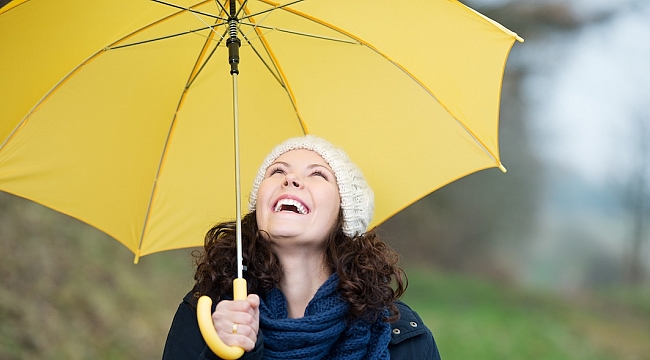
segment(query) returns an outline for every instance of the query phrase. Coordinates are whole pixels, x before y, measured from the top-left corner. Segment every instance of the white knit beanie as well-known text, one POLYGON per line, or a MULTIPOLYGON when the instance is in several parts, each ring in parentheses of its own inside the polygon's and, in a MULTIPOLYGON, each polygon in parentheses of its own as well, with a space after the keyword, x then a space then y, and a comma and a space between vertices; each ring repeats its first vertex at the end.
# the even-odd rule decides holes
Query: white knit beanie
POLYGON ((374 210, 374 195, 364 178, 360 170, 349 158, 343 150, 334 146, 325 140, 313 135, 308 135, 301 137, 291 138, 276 146, 265 159, 260 167, 249 198, 249 211, 255 210, 257 195, 260 184, 264 178, 268 167, 279 157, 290 150, 305 149, 318 153, 328 164, 334 172, 339 191, 343 216, 343 230, 346 235, 352 237, 365 233, 372 219, 374 210))

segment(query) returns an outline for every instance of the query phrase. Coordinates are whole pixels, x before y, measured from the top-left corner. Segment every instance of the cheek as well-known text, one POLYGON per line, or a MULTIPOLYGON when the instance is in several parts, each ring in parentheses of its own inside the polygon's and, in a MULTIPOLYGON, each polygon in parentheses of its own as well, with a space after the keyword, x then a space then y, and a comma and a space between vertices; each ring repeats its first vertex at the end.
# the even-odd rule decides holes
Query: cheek
POLYGON ((257 195, 256 208, 260 207, 259 206, 267 201, 271 193, 271 185, 269 180, 263 180, 260 184, 257 195))
POLYGON ((265 222, 263 220, 263 216, 258 210, 256 213, 256 220, 258 228, 258 229, 263 230, 264 230, 265 226, 265 222))
POLYGON ((336 220, 340 211, 340 205, 341 203, 340 198, 338 194, 338 190, 330 196, 330 209, 331 217, 335 219, 336 220))
POLYGON ((268 215, 269 208, 268 204, 269 200, 269 194, 268 187, 263 181, 259 187, 255 206, 256 216, 258 227, 264 221, 264 217, 268 215))

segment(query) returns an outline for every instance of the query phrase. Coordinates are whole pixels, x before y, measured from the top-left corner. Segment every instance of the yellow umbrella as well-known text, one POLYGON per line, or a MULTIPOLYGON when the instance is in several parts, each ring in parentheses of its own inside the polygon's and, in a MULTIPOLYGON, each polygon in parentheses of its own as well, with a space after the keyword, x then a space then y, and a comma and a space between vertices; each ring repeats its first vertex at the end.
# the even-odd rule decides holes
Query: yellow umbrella
MULTIPOLYGON (((501 165, 498 146, 498 119, 501 82, 507 54, 518 36, 455 0, 412 0, 403 4, 377 0, 298 0, 280 3, 267 0, 240 1, 238 6, 215 0, 92 0, 15 0, 0 10, 0 190, 30 199, 81 220, 111 235, 140 257, 154 252, 202 245, 204 233, 213 223, 241 215, 242 194, 247 195, 259 163, 271 148, 286 138, 309 133, 320 136, 345 149, 362 169, 376 195, 374 226, 433 190, 472 172, 501 165), (237 79, 239 58, 242 67, 241 84, 237 79)), ((205 336, 209 344, 220 343, 210 321, 210 306, 199 303, 199 325, 213 333, 205 336)), ((245 298, 246 285, 239 282, 235 287, 235 298, 245 298)), ((242 349, 221 349, 228 358, 240 357, 242 349)), ((241 279, 241 251, 238 272, 241 279)))
POLYGON ((343 148, 362 169, 376 195, 374 226, 439 187, 475 171, 501 166, 498 144, 498 121, 501 81, 508 53, 518 36, 455 0, 413 0, 400 4, 393 1, 363 0, 245 1, 238 6, 235 33, 241 40, 238 93, 233 93, 228 54, 228 6, 217 1, 181 0, 158 1, 130 0, 15 0, 0 10, 0 189, 42 204, 90 224, 121 242, 138 257, 155 252, 202 245, 204 232, 214 223, 235 217, 233 102, 238 98, 242 191, 244 204, 259 163, 273 146, 289 137, 310 133, 320 136, 343 148))

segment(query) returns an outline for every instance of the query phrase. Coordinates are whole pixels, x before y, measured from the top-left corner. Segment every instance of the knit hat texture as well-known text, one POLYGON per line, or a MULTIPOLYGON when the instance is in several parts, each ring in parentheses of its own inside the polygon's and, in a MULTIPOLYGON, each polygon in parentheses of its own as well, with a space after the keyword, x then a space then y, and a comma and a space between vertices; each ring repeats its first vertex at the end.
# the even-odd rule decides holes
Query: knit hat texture
POLYGON ((301 137, 291 138, 276 146, 265 159, 260 167, 249 198, 249 211, 255 210, 258 189, 269 166, 283 154, 289 151, 299 149, 306 149, 318 153, 328 164, 334 173, 338 187, 341 200, 341 207, 343 214, 343 230, 346 235, 352 237, 365 233, 372 219, 374 210, 374 195, 363 176, 359 168, 353 163, 342 149, 338 148, 321 138, 311 135, 301 137))

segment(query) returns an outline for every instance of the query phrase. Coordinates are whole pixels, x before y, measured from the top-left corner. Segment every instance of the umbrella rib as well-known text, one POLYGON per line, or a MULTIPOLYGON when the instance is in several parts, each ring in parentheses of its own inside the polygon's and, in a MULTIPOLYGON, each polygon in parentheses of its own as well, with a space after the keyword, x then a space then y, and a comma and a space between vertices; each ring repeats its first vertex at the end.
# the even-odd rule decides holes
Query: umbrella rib
MULTIPOLYGON (((266 38, 259 28, 255 26, 254 29, 261 42, 264 49, 269 56, 274 67, 277 72, 277 76, 276 77, 285 90, 293 107, 301 127, 304 134, 308 134, 309 132, 306 125, 300 113, 296 98, 292 90, 288 80, 281 67, 278 60, 274 54, 266 38)), ((254 19, 249 17, 251 23, 255 24, 254 19)), ((259 56, 261 55, 255 49, 256 54, 259 56)), ((248 8, 243 8, 246 13, 248 8)), ((261 60, 268 66, 264 60, 260 58, 261 60)), ((251 14, 247 13, 248 17, 251 14)), ((251 47, 255 48, 251 44, 251 47)))
POLYGON ((195 33, 213 28, 214 26, 218 26, 218 24, 211 26, 206 24, 207 26, 203 28, 196 29, 152 39, 144 40, 139 42, 127 44, 121 44, 133 36, 161 23, 169 20, 184 13, 189 12, 195 15, 202 15, 221 20, 226 21, 228 20, 220 16, 197 11, 191 8, 209 3, 213 0, 204 0, 190 7, 184 7, 158 0, 150 0, 167 6, 180 10, 144 26, 128 34, 105 48, 108 49, 117 49, 125 47, 147 43, 155 41, 167 39, 183 35, 195 33))
MULTIPOLYGON (((205 43, 201 54, 198 60, 197 59, 197 64, 205 53, 208 47, 208 45, 213 39, 215 34, 219 35, 219 39, 217 43, 206 59, 201 66, 197 69, 195 65, 192 75, 188 81, 185 91, 190 88, 194 81, 202 71, 219 47, 219 46, 223 41, 225 39, 229 29, 226 27, 222 34, 218 34, 215 29, 219 24, 218 22, 214 25, 210 25, 206 24, 211 30, 211 31, 205 43)), ((222 5, 221 7, 225 13, 226 10, 222 5)), ((200 17, 199 19, 205 23, 200 17)))
MULTIPOLYGON (((158 24, 191 10, 190 8, 184 8, 158 0, 152 0, 181 10, 176 12, 131 32, 102 49, 96 52, 80 63, 68 73, 47 92, 32 108, 16 126, 0 145, 0 149, 4 148, 13 138, 20 128, 22 128, 34 112, 44 103, 69 79, 84 66, 107 51, 113 49, 117 49, 162 39, 152 39, 136 43, 119 45, 115 45, 121 43, 141 32, 158 24)), ((198 6, 209 2, 212 0, 207 0, 193 6, 198 6)), ((183 34, 177 34, 165 37, 167 38, 183 34)), ((295 108, 294 98, 291 96, 295 108)), ((212 28, 209 26, 204 29, 212 28)), ((211 17, 219 18, 218 16, 211 17)))
POLYGON ((105 48, 98 51, 79 64, 74 68, 60 80, 38 101, 36 103, 17 125, 10 134, 0 146, 0 150, 11 140, 18 131, 26 123, 33 113, 37 111, 47 99, 78 71, 85 65, 101 54, 108 50, 105 48))
MULTIPOLYGON (((182 10, 169 15, 129 33, 111 44, 91 55, 80 63, 58 81, 30 110, 16 126, 0 146, 0 149, 4 148, 8 142, 10 142, 20 128, 22 128, 34 112, 44 103, 68 80, 83 67, 102 54, 109 50, 119 48, 119 46, 114 46, 149 28, 184 13, 188 9, 182 8, 182 10)), ((212 0, 205 0, 202 4, 210 2, 212 0)), ((20 4, 21 2, 16 3, 20 4)))
POLYGON ((203 45, 190 74, 186 85, 181 94, 165 140, 152 187, 151 194, 149 199, 137 250, 136 261, 140 254, 150 215, 151 210, 158 188, 158 181, 163 170, 164 164, 166 158, 168 147, 176 126, 178 113, 184 102, 184 101, 193 82, 209 60, 217 48, 216 46, 203 62, 203 60, 206 56, 211 42, 212 42, 216 32, 212 30, 203 45))
MULTIPOLYGON (((159 0, 152 0, 152 1, 179 9, 184 11, 188 11, 195 15, 203 15, 211 17, 215 19, 223 20, 223 23, 216 23, 213 25, 207 25, 201 28, 189 30, 182 32, 132 43, 107 47, 111 50, 134 46, 172 38, 184 35, 193 34, 201 32, 210 29, 214 30, 214 28, 223 25, 227 25, 227 19, 222 16, 209 14, 204 12, 197 11, 190 8, 186 8, 159 0)), ((240 25, 245 25, 251 27, 252 32, 256 27, 272 31, 276 31, 313 38, 318 39, 353 44, 358 44, 358 42, 346 39, 325 36, 296 31, 294 30, 276 27, 268 26, 257 23, 251 23, 240 21, 240 25)), ((300 2, 305 0, 298 0, 298 1, 280 6, 252 15, 253 16, 279 9, 286 6, 300 2)), ((242 20, 251 18, 251 16, 245 16, 242 20)), ((242 31, 242 35, 246 36, 242 31)))
MULTIPOLYGON (((246 16, 241 18, 240 20, 242 20, 255 17, 265 13, 269 13, 282 8, 287 7, 304 1, 306 0, 298 0, 284 4, 275 4, 274 3, 273 8, 264 10, 256 13, 252 13, 246 14, 246 16)), ((248 3, 248 0, 244 1, 248 3)), ((244 6, 240 7, 244 9, 244 6)), ((269 4, 271 3, 266 3, 269 4)))
POLYGON ((474 13, 488 22, 492 24, 499 29, 507 34, 511 35, 513 37, 519 42, 524 42, 524 39, 514 32, 508 29, 499 23, 493 20, 466 5, 461 3, 464 7, 474 13))
MULTIPOLYGON (((195 14, 203 15, 209 17, 221 20, 227 21, 228 19, 227 17, 225 18, 218 15, 211 14, 199 11, 192 9, 192 7, 184 7, 174 4, 159 0, 151 0, 151 1, 165 5, 171 7, 185 11, 195 14)), ((221 4, 221 3, 217 1, 217 2, 223 10, 225 10, 221 4)), ((210 1, 203 1, 202 4, 208 3, 210 1)), ((193 5, 193 6, 197 6, 201 4, 195 4, 197 5, 193 5)))
MULTIPOLYGON (((68 80, 84 66, 104 53, 112 48, 116 48, 115 45, 151 27, 168 20, 185 12, 185 9, 167 16, 140 28, 128 34, 104 48, 96 52, 83 61, 79 64, 67 74, 46 93, 34 106, 18 124, 12 132, 0 146, 0 150, 14 137, 17 132, 28 120, 30 116, 68 80)), ((149 203, 144 223, 140 235, 141 237, 139 245, 136 252, 134 262, 137 263, 140 257, 142 240, 144 237, 146 223, 148 218, 148 214, 151 203, 149 203)), ((156 187, 157 177, 154 183, 154 188, 156 187)), ((172 124, 174 124, 176 116, 175 114, 172 124)))
MULTIPOLYGON (((314 22, 344 35, 357 41, 360 45, 365 46, 387 60, 403 72, 415 82, 441 106, 445 109, 462 129, 466 131, 472 138, 497 165, 498 168, 505 172, 505 168, 498 159, 479 138, 457 115, 442 102, 438 98, 432 91, 413 74, 400 64, 395 61, 371 44, 360 38, 332 24, 328 23, 296 10, 288 7, 279 8, 295 15, 314 22)), ((278 4, 268 0, 259 0, 259 1, 276 7, 278 4)), ((517 39, 516 34, 512 33, 510 34, 517 39)))
MULTIPOLYGON (((194 71, 186 86, 186 90, 190 88, 194 81, 202 71, 210 60, 219 47, 219 46, 222 42, 224 37, 227 33, 229 29, 226 29, 217 44, 212 50, 200 67, 194 71)), ((206 40, 206 44, 212 41, 213 37, 209 37, 207 41, 206 40)), ((215 32, 211 32, 212 35, 215 32)))
MULTIPOLYGON (((140 29, 128 36, 131 36, 143 30, 156 24, 183 13, 188 12, 194 15, 206 24, 206 26, 201 28, 195 29, 151 39, 141 41, 133 43, 108 47, 111 49, 116 49, 153 42, 156 41, 168 39, 183 35, 191 34, 210 29, 214 30, 214 27, 227 24, 227 16, 225 19, 223 16, 206 13, 192 9, 192 7, 199 6, 211 1, 207 0, 196 4, 191 7, 184 7, 166 2, 161 0, 151 0, 151 1, 171 7, 180 10, 180 11, 140 29), (209 25, 197 15, 202 15, 223 21, 223 23, 218 22, 213 25, 209 25)), ((223 12, 225 10, 221 4, 221 3, 217 2, 221 7, 223 12)), ((127 38, 125 36, 121 41, 127 38)), ((121 42, 119 41, 115 43, 121 42)))
MULTIPOLYGON (((139 28, 140 29, 135 30, 109 45, 104 49, 108 50, 113 49, 118 49, 124 47, 131 46, 154 41, 165 39, 197 32, 199 31, 206 30, 210 28, 209 26, 202 28, 165 36, 163 37, 146 40, 139 42, 127 44, 121 44, 133 36, 161 23, 169 20, 184 13, 189 10, 180 7, 180 11, 173 13, 148 24, 139 28)), ((211 0, 207 0, 202 3, 208 2, 211 0)), ((194 6, 201 5, 198 4, 194 6)))
POLYGON ((319 39, 323 40, 327 40, 345 43, 358 45, 359 42, 351 40, 331 37, 313 34, 287 29, 275 27, 268 26, 256 23, 240 23, 243 25, 251 26, 253 31, 256 28, 261 28, 267 30, 283 32, 291 34, 297 35, 319 39))
POLYGON ((11 1, 2 7, 0 9, 0 14, 2 14, 28 1, 29 0, 13 0, 15 1, 11 1))
MULTIPOLYGON (((303 0, 298 0, 285 4, 279 5, 275 4, 273 8, 258 12, 249 14, 239 19, 240 25, 252 26, 251 31, 253 31, 257 28, 262 28, 267 30, 283 32, 298 35, 319 39, 354 44, 358 44, 357 42, 349 40, 313 34, 287 29, 263 25, 262 26, 263 19, 257 23, 253 20, 255 16, 258 16, 264 14, 269 14, 274 11, 298 3, 305 1, 303 0), (250 22, 245 22, 242 20, 247 20, 250 22)), ((242 32, 242 35, 246 36, 247 35, 242 32)), ((249 1, 245 0, 243 4, 249 1)), ((244 9, 244 5, 240 9, 244 9)))
MULTIPOLYGON (((192 34, 207 30, 213 28, 213 26, 206 26, 206 27, 190 30, 183 32, 178 33, 164 36, 150 39, 144 40, 137 42, 110 47, 106 48, 109 50, 113 50, 132 46, 145 44, 148 43, 172 38, 184 35, 192 34)), ((214 25, 217 26, 219 25, 214 25)))
POLYGON ((256 47, 251 42, 248 36, 247 35, 242 33, 242 35, 246 41, 251 47, 251 48, 261 62, 262 62, 272 75, 284 89, 285 85, 277 72, 277 68, 276 67, 274 72, 274 70, 262 56, 256 47))
MULTIPOLYGON (((258 58, 280 85, 281 87, 285 88, 285 84, 278 73, 277 67, 272 68, 272 66, 265 60, 260 52, 257 48, 251 41, 251 39, 248 34, 252 31, 255 31, 255 28, 260 24, 256 23, 245 23, 239 22, 240 26, 238 30, 243 38, 249 45, 252 51, 256 54, 258 58), (250 31, 246 33, 242 32, 241 25, 244 24, 252 27, 250 31)), ((240 6, 240 10, 245 9, 244 5, 240 6)), ((271 56, 268 51, 267 50, 267 55, 271 56)), ((256 33, 257 39, 260 36, 256 33)), ((264 22, 264 19, 260 20, 264 22)), ((248 1, 246 0, 244 4, 248 1)))
MULTIPOLYGON (((228 17, 225 17, 195 10, 190 7, 184 7, 164 1, 160 0, 151 0, 151 1, 175 8, 180 10, 187 11, 192 13, 206 16, 225 21, 228 21, 228 17)), ((236 17, 240 21, 263 14, 269 12, 271 12, 277 9, 293 5, 300 2, 305 0, 297 0, 292 2, 278 6, 274 6, 274 8, 261 11, 257 13, 248 14, 242 18, 236 17)), ((241 5, 237 12, 237 16, 246 6, 248 0, 242 1, 238 1, 241 5)), ((223 4, 219 1, 214 1, 220 7, 222 12, 228 14, 228 12, 223 4)))

